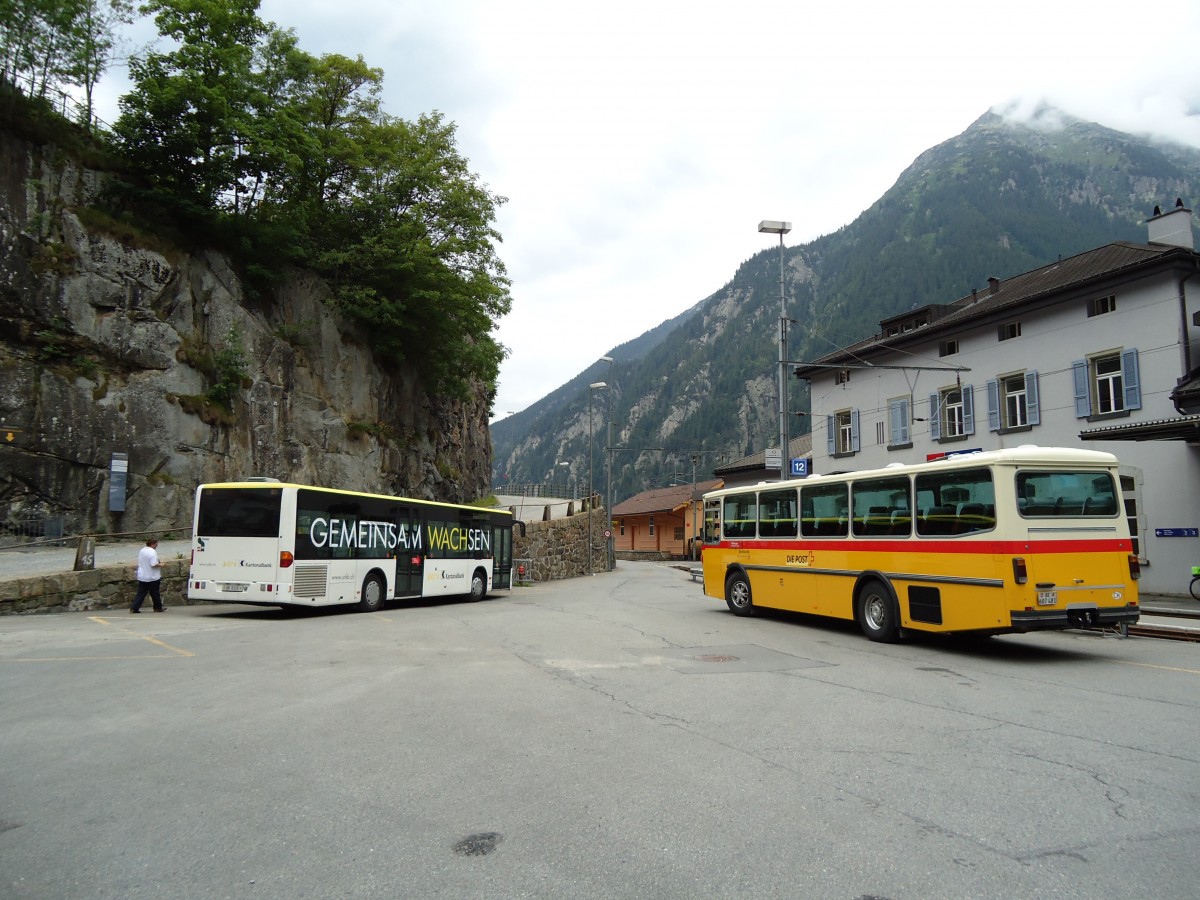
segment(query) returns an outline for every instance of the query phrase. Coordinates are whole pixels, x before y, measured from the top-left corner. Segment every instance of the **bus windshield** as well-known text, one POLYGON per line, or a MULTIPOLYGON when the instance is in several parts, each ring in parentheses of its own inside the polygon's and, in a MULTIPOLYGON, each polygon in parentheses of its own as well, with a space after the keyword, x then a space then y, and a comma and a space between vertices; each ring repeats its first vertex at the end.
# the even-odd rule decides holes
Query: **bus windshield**
POLYGON ((203 490, 200 495, 196 528, 197 535, 209 537, 255 537, 278 538, 280 533, 281 488, 266 489, 258 488, 234 489, 203 490))

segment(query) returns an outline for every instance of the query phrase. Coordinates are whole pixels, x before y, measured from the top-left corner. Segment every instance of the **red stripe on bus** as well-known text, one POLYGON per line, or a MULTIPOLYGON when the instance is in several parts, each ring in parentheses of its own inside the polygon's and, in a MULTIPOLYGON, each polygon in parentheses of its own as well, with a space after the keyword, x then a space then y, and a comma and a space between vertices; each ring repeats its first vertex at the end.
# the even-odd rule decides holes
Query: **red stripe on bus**
POLYGON ((991 554, 1010 555, 1028 553, 1131 552, 1131 542, 1124 539, 1063 539, 1030 541, 1012 540, 994 540, 954 541, 918 539, 888 540, 848 539, 841 540, 781 541, 744 540, 707 546, 728 550, 778 550, 782 551, 817 550, 852 552, 991 554))

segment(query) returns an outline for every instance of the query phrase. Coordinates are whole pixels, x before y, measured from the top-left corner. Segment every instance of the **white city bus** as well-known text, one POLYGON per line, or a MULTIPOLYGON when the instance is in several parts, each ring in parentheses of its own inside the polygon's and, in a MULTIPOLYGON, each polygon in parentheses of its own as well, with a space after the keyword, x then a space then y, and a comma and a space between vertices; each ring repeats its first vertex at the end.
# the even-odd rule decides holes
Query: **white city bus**
POLYGON ((388 599, 465 595, 478 601, 491 591, 511 588, 512 548, 512 514, 506 511, 274 482, 207 483, 197 487, 188 599, 292 607, 356 604, 361 611, 378 611, 388 599))

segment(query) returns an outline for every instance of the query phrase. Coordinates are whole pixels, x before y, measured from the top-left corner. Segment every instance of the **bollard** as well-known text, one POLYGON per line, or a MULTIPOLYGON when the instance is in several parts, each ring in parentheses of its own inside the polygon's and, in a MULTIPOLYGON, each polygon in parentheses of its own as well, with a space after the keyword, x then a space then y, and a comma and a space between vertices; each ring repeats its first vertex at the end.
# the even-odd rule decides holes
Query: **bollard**
POLYGON ((80 536, 74 566, 74 571, 91 570, 95 568, 95 539, 91 536, 80 536))

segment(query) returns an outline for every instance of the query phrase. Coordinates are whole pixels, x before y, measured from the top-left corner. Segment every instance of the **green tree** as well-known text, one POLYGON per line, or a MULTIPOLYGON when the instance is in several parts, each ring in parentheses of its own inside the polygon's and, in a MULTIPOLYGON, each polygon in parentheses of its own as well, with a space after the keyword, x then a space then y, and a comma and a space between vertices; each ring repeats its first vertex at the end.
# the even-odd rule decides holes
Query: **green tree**
POLYGON ((308 163, 300 188, 304 195, 300 199, 321 208, 341 202, 354 192, 363 170, 370 166, 371 142, 376 137, 375 126, 383 119, 378 102, 383 80, 382 69, 368 67, 360 56, 353 60, 335 53, 320 58, 313 68, 306 105, 312 134, 318 146, 318 152, 308 163))
POLYGON ((162 201, 199 216, 227 206, 236 211, 239 195, 238 187, 248 161, 243 147, 255 141, 257 87, 252 67, 255 51, 271 27, 257 16, 258 0, 148 0, 143 10, 154 13, 159 34, 178 42, 175 51, 151 54, 130 64, 134 90, 120 99, 122 114, 115 128, 132 165, 149 180, 151 190, 162 201))
POLYGON ((71 60, 67 73, 70 83, 81 87, 84 92, 84 108, 80 117, 85 129, 90 131, 93 123, 95 91, 100 79, 113 60, 118 43, 117 31, 119 26, 130 24, 134 18, 131 0, 76 0, 78 13, 74 23, 71 60))
POLYGON ((91 127, 95 86, 112 60, 119 26, 133 21, 130 0, 3 0, 0 4, 0 79, 20 89, 29 96, 43 98, 50 92, 74 86, 83 87, 85 100, 81 118, 87 128, 91 127))
POLYGON ((298 48, 295 36, 262 22, 256 14, 258 0, 148 0, 160 33, 178 43, 173 53, 152 53, 133 64, 134 90, 121 101, 123 113, 117 127, 129 163, 149 181, 141 196, 216 226, 215 236, 242 255, 245 272, 261 279, 284 259, 328 278, 339 307, 365 325, 382 360, 411 362, 432 388, 464 395, 472 378, 494 385, 505 350, 491 336, 497 319, 510 310, 509 282, 496 250, 495 214, 503 199, 482 185, 456 147, 454 127, 435 112, 412 123, 386 116, 379 104, 384 72, 356 59, 331 54, 316 59, 298 48))
POLYGON ((416 362, 432 384, 461 396, 472 376, 494 384, 505 351, 491 336, 495 321, 512 307, 506 270, 495 249, 501 238, 493 226, 496 210, 505 201, 480 183, 456 148, 454 127, 435 112, 413 123, 387 119, 377 124, 368 143, 369 165, 361 168, 352 200, 329 219, 334 238, 325 249, 315 249, 314 261, 333 283, 339 304, 348 313, 367 324, 378 349, 386 357, 416 362))

